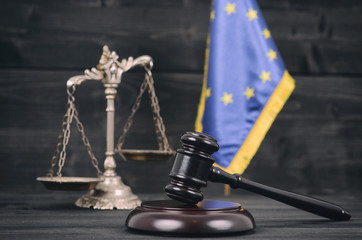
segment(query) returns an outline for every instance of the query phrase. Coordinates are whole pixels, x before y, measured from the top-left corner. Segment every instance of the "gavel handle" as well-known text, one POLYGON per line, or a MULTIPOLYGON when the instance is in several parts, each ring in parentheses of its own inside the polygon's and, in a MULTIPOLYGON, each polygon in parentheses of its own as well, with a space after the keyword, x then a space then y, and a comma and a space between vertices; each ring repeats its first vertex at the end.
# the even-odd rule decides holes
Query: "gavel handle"
POLYGON ((209 174, 209 180, 214 182, 218 182, 228 184, 233 188, 239 188, 247 190, 267 197, 278 201, 314 214, 334 220, 349 220, 351 216, 348 211, 344 210, 342 207, 332 203, 314 198, 299 194, 275 188, 251 181, 244 178, 237 174, 232 175, 216 167, 212 167, 209 174))

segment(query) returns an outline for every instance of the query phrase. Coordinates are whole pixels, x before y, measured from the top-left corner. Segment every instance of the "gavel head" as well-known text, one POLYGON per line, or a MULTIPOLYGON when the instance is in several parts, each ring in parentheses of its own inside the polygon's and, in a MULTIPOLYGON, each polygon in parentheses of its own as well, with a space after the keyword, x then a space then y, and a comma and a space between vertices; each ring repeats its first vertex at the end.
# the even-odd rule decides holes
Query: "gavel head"
POLYGON ((210 156, 217 151, 219 147, 215 139, 207 135, 196 132, 186 132, 181 138, 182 147, 178 149, 170 175, 169 175, 172 179, 171 183, 165 187, 166 194, 171 198, 175 200, 190 204, 196 204, 204 198, 200 188, 207 186, 208 175, 215 160, 210 156))

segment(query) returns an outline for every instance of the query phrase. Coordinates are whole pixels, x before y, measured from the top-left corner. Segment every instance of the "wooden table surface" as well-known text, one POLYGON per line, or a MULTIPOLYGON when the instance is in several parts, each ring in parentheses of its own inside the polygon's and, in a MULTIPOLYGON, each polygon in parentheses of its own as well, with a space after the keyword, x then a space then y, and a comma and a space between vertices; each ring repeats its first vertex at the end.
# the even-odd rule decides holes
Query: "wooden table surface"
MULTIPOLYGON (((129 211, 125 210, 117 210, 109 211, 86 209, 75 207, 74 202, 82 193, 76 192, 61 192, 45 191, 37 194, 5 193, 0 194, 0 239, 169 239, 178 239, 178 237, 138 234, 128 230, 125 226, 125 220, 129 211)), ((315 196, 342 206, 353 214, 351 220, 344 222, 335 222, 293 208, 258 195, 244 194, 234 194, 227 198, 223 197, 209 198, 207 199, 227 200, 241 203, 243 207, 249 210, 254 217, 257 227, 253 232, 247 234, 219 237, 223 239, 352 239, 362 239, 362 208, 361 197, 355 196, 315 196)), ((166 199, 165 195, 161 194, 138 195, 143 201, 161 199, 166 199)), ((199 239, 207 239, 206 236, 199 239)))

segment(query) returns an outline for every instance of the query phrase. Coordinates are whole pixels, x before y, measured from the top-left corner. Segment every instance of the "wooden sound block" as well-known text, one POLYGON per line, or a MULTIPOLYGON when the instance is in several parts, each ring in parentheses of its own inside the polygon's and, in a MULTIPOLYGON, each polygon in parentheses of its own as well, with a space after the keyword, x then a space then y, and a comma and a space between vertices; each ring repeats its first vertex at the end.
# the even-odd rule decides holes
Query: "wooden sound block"
POLYGON ((144 202, 139 206, 130 212, 126 220, 126 225, 129 229, 148 233, 174 235, 219 235, 234 234, 252 230, 255 228, 255 222, 251 214, 246 210, 242 208, 240 204, 231 202, 207 200, 201 202, 196 205, 188 205, 172 200, 161 200, 144 202))

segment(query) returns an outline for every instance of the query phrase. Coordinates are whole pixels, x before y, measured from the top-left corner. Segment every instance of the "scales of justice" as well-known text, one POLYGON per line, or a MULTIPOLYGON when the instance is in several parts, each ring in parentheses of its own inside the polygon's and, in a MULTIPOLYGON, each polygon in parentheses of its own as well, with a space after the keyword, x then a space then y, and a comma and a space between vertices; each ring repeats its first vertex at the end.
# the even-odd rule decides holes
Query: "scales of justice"
POLYGON ((55 190, 90 190, 90 192, 77 200, 75 204, 79 207, 98 209, 133 209, 141 204, 139 198, 131 191, 130 187, 126 186, 116 172, 116 162, 114 156, 116 152, 125 160, 147 161, 145 160, 164 161, 169 159, 176 154, 170 148, 165 132, 164 124, 161 116, 157 97, 155 93, 154 84, 151 70, 153 65, 153 61, 151 57, 146 55, 141 56, 135 59, 131 57, 118 61, 119 56, 114 51, 110 51, 108 46, 104 46, 102 55, 97 67, 90 70, 85 70, 84 75, 78 75, 70 78, 67 82, 67 92, 68 96, 67 107, 63 120, 55 151, 51 161, 51 165, 50 169, 45 177, 38 177, 37 180, 43 183, 48 189, 55 190), (98 81, 104 84, 107 104, 106 111, 107 115, 106 132, 106 148, 104 164, 104 172, 101 171, 88 139, 85 133, 84 128, 75 105, 75 96, 76 88, 88 81, 98 81), (134 116, 138 109, 143 95, 147 89, 151 101, 151 105, 156 132, 159 150, 138 150, 122 149, 126 135, 132 124, 134 116), (114 142, 115 116, 115 98, 117 94, 117 88, 121 82, 121 78, 123 73, 135 67, 143 67, 145 71, 145 77, 140 87, 140 91, 133 105, 132 109, 116 147, 114 142), (66 149, 68 144, 71 132, 71 122, 75 121, 78 132, 79 131, 92 163, 97 172, 97 178, 71 177, 66 177, 62 176, 62 171, 67 155, 66 149), (54 176, 56 165, 58 169, 56 176, 54 176))

